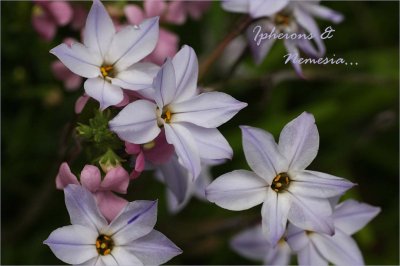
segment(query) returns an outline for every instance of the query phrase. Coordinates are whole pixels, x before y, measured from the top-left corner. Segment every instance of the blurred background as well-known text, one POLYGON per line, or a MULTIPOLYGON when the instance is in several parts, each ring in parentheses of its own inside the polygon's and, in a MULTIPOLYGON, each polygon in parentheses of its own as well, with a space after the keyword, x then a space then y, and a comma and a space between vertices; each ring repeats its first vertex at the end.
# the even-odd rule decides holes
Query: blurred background
MULTIPOLYGON (((234 149, 234 156, 231 162, 212 168, 214 178, 233 169, 249 169, 242 152, 239 125, 249 125, 262 128, 272 133, 277 138, 284 125, 304 111, 314 114, 320 135, 320 149, 317 157, 308 169, 324 172, 347 178, 359 185, 345 194, 345 198, 353 198, 382 208, 382 212, 369 224, 354 236, 364 256, 366 264, 399 264, 399 134, 399 2, 360 1, 340 2, 329 1, 323 4, 345 14, 345 20, 334 27, 336 31, 333 38, 325 41, 328 56, 342 57, 348 61, 358 62, 358 66, 332 65, 303 65, 306 80, 298 79, 290 65, 285 65, 283 58, 286 52, 281 42, 277 42, 265 61, 259 67, 254 64, 250 54, 243 54, 240 61, 233 66, 229 65, 229 59, 236 56, 234 51, 221 57, 200 83, 205 88, 226 92, 250 105, 219 129, 234 149)), ((61 264, 48 247, 42 243, 55 228, 70 224, 62 191, 56 190, 54 181, 60 163, 73 157, 72 171, 78 174, 88 159, 75 148, 72 139, 64 139, 79 121, 84 122, 94 114, 88 107, 79 118, 74 113, 75 100, 83 94, 83 85, 74 91, 66 90, 64 83, 54 76, 50 66, 57 59, 48 51, 63 41, 66 36, 80 40, 79 32, 70 26, 60 26, 51 41, 41 38, 32 26, 32 17, 36 11, 32 2, 1 2, 1 86, 2 127, 1 150, 1 201, 2 205, 1 264, 61 264)), ((179 214, 169 214, 166 208, 165 187, 154 179, 152 172, 147 172, 131 183, 126 199, 159 199, 159 215, 156 227, 184 250, 183 254, 173 259, 169 264, 250 264, 257 263, 241 257, 229 248, 229 239, 240 231, 256 223, 259 218, 260 206, 241 212, 228 211, 209 203, 193 199, 179 214)), ((200 20, 189 19, 182 25, 166 24, 162 26, 180 37, 179 46, 187 44, 193 47, 198 55, 200 63, 213 51, 225 34, 234 28, 241 15, 224 12, 218 2, 213 2, 200 20)), ((110 9, 118 13, 126 2, 105 2, 110 9)), ((72 2, 88 12, 91 2, 72 2)), ((331 24, 318 20, 321 30, 331 24)))

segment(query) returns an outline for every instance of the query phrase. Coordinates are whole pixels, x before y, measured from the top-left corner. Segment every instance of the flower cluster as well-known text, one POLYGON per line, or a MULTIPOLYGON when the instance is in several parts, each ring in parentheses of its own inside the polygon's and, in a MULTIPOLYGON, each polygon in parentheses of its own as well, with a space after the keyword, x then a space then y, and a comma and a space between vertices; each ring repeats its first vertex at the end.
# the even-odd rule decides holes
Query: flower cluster
MULTIPOLYGON (((337 204, 339 196, 355 185, 346 179, 306 169, 316 157, 319 146, 319 136, 313 115, 305 112, 284 127, 277 144, 270 133, 248 126, 241 126, 243 137, 243 147, 247 162, 253 171, 239 170, 227 173, 212 181, 210 168, 233 158, 233 149, 218 129, 248 105, 225 93, 214 91, 205 91, 198 87, 199 66, 195 49, 185 44, 178 50, 179 37, 165 28, 160 28, 160 22, 179 25, 185 22, 188 17, 199 19, 211 2, 160 1, 144 0, 143 9, 135 4, 128 4, 122 8, 106 7, 98 0, 93 0, 82 34, 82 43, 70 38, 49 51, 59 59, 52 67, 58 79, 63 80, 67 89, 78 88, 84 79, 84 94, 76 101, 75 112, 80 114, 90 100, 98 107, 88 124, 79 123, 75 134, 89 147, 91 163, 84 166, 79 176, 73 174, 67 161, 62 163, 55 181, 57 189, 64 190, 66 204, 72 224, 53 231, 45 242, 59 259, 69 264, 123 265, 155 265, 167 262, 182 251, 163 234, 153 229, 157 219, 157 201, 138 200, 130 202, 120 194, 128 194, 128 186, 147 170, 152 170, 158 180, 166 185, 168 208, 174 214, 187 205, 192 196, 215 203, 225 209, 240 211, 262 204, 261 224, 240 234, 232 240, 232 248, 244 256, 274 264, 289 264, 291 254, 297 253, 299 264, 363 264, 361 253, 351 236, 379 213, 379 208, 350 200, 337 204), (126 22, 120 19, 125 14, 126 22)), ((232 0, 221 3, 224 9, 235 12, 248 13, 252 20, 247 32, 251 42, 251 48, 258 62, 267 55, 274 41, 260 39, 259 43, 251 30, 256 25, 283 33, 313 34, 315 44, 309 40, 284 40, 288 51, 298 53, 298 48, 314 57, 323 54, 326 50, 312 15, 338 22, 343 19, 340 15, 313 2, 252 0, 232 0)), ((34 26, 44 22, 48 28, 38 27, 51 40, 57 27, 72 23, 73 11, 67 2, 39 2, 35 4, 47 12, 34 16, 34 26), (58 8, 69 11, 61 14, 58 8)), ((294 65, 297 72, 301 74, 300 65, 294 65)))

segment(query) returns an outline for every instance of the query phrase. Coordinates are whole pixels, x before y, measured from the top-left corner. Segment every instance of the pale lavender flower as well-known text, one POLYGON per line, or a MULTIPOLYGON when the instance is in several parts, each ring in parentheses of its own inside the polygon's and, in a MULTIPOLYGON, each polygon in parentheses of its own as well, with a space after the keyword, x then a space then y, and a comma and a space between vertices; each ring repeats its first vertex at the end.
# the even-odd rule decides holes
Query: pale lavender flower
POLYGON ((260 129, 247 126, 241 126, 243 137, 243 147, 247 162, 253 171, 239 170, 224 174, 215 180, 208 186, 206 191, 207 199, 226 209, 238 211, 248 209, 263 202, 261 211, 263 230, 271 244, 275 245, 283 235, 288 221, 303 229, 321 232, 332 235, 334 231, 333 223, 330 217, 332 210, 328 198, 341 194, 353 186, 354 184, 342 178, 315 171, 304 170, 316 157, 319 145, 319 136, 313 115, 304 112, 298 117, 286 125, 281 133, 278 146, 271 134, 260 129))
POLYGON ((147 100, 138 100, 126 106, 109 124, 110 128, 122 139, 131 143, 140 144, 150 142, 161 132, 160 128, 164 127, 167 142, 173 145, 181 163, 188 169, 193 178, 197 177, 201 171, 200 159, 230 159, 232 155, 232 150, 229 144, 223 136, 216 128, 230 119, 240 110, 247 105, 224 93, 218 92, 211 92, 198 94, 197 89, 198 64, 195 52, 188 46, 184 46, 171 60, 167 59, 154 80, 153 86, 155 90, 153 97, 155 103, 147 100))
POLYGON ((299 265, 327 265, 331 263, 338 265, 364 265, 362 254, 353 238, 350 236, 362 228, 380 212, 380 208, 352 200, 347 200, 336 206, 332 215, 336 233, 332 236, 315 232, 305 231, 293 225, 289 225, 287 240, 291 249, 297 253, 299 265))
POLYGON ((202 162, 201 171, 198 177, 194 181, 191 177, 191 173, 178 162, 178 158, 175 156, 166 163, 156 167, 156 177, 167 186, 167 204, 168 210, 172 213, 177 213, 183 209, 188 204, 192 197, 194 197, 202 201, 206 200, 205 192, 206 188, 211 182, 211 175, 210 170, 212 165, 220 164, 223 161, 216 161, 202 162))
POLYGON ((84 87, 87 94, 98 101, 102 110, 109 106, 117 104, 123 100, 123 92, 121 88, 132 90, 138 90, 150 87, 153 79, 158 69, 158 67, 149 63, 137 63, 150 53, 156 45, 158 37, 158 16, 147 20, 138 26, 128 26, 117 32, 111 19, 101 2, 98 0, 94 0, 90 11, 88 15, 84 32, 84 44, 78 43, 73 43, 70 48, 67 44, 62 44, 52 49, 50 52, 57 56, 71 71, 80 76, 87 78, 84 87))
POLYGON ((66 205, 69 213, 72 225, 62 227, 53 231, 44 243, 49 246, 57 258, 66 263, 72 264, 103 265, 156 265, 164 263, 182 252, 180 249, 161 233, 153 229, 157 218, 157 201, 135 201, 128 204, 109 225, 106 220, 101 214, 91 193, 82 187, 77 185, 69 185, 64 189, 66 205))
POLYGON ((242 256, 248 258, 252 260, 261 261, 266 265, 289 265, 291 256, 291 249, 282 237, 276 246, 272 246, 268 241, 266 237, 263 233, 261 224, 245 230, 241 232, 237 235, 231 240, 230 244, 233 250, 234 250, 242 256))
MULTIPOLYGON (((269 53, 279 34, 287 34, 287 36, 296 35, 300 37, 294 39, 290 38, 284 38, 284 44, 289 54, 295 55, 299 55, 299 48, 309 56, 314 57, 322 57, 325 53, 325 46, 321 37, 321 32, 313 17, 315 17, 327 20, 335 23, 339 23, 343 20, 343 16, 339 13, 328 8, 320 5, 318 1, 294 1, 284 0, 280 1, 270 0, 232 0, 222 2, 223 8, 228 11, 235 12, 246 13, 256 20, 247 30, 247 36, 254 59, 257 64, 261 63, 269 53), (275 37, 266 38, 262 38, 262 34, 275 34, 275 37)), ((298 75, 302 76, 301 65, 292 61, 291 62, 298 75)))

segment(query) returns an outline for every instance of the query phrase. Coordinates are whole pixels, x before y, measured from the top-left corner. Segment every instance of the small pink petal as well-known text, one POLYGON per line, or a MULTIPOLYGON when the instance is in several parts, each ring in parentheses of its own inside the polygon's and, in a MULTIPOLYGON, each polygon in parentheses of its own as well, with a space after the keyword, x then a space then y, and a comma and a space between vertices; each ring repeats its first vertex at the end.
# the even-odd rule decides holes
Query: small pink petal
POLYGON ((53 18, 56 23, 60 26, 64 26, 70 22, 72 18, 73 14, 73 12, 72 8, 69 3, 68 3, 64 1, 51 1, 48 5, 47 7, 49 12, 53 18))
POLYGON ((136 160, 135 167, 135 171, 138 172, 142 172, 144 170, 145 164, 145 157, 143 152, 140 152, 137 157, 136 160))
POLYGON ((64 43, 68 45, 70 48, 72 45, 72 44, 77 42, 74 38, 68 37, 64 39, 63 42, 64 43))
POLYGON ((137 144, 129 143, 130 142, 125 142, 125 149, 126 153, 133 155, 134 155, 138 154, 141 150, 141 145, 137 144))
POLYGON ((174 146, 170 144, 166 141, 165 132, 163 129, 161 132, 154 141, 155 141, 155 145, 152 149, 144 150, 144 154, 147 160, 153 163, 158 165, 161 164, 168 162, 173 155, 175 151, 174 146))
POLYGON ((186 19, 186 12, 184 4, 182 1, 174 1, 169 4, 167 12, 165 16, 165 21, 179 25, 184 23, 186 19))
POLYGON ((109 222, 110 222, 124 209, 128 202, 128 201, 120 197, 109 191, 100 191, 102 192, 97 192, 95 195, 96 200, 99 207, 100 211, 107 220, 109 222))
POLYGON ((103 191, 106 190, 112 190, 112 191, 125 194, 127 190, 129 183, 129 174, 123 167, 119 166, 110 170, 106 175, 100 186, 103 191))
POLYGON ((61 190, 65 187, 70 184, 73 184, 80 185, 76 177, 71 171, 67 163, 65 162, 63 162, 60 167, 59 170, 59 171, 56 177, 56 188, 61 190))
POLYGON ((143 172, 137 172, 134 168, 130 174, 130 179, 133 179, 131 180, 138 178, 141 174, 143 172))
POLYGON ((64 82, 64 85, 66 89, 66 90, 70 91, 74 91, 80 88, 83 81, 82 77, 79 76, 73 73, 71 73, 71 77, 70 75, 64 82))
POLYGON ((86 19, 88 13, 86 9, 81 5, 76 4, 76 5, 73 6, 73 16, 71 22, 71 27, 75 30, 79 30, 83 29, 84 25, 85 25, 86 19))
POLYGON ((119 103, 116 105, 114 106, 117 107, 123 107, 130 103, 129 96, 125 93, 124 92, 123 100, 119 103))
POLYGON ((167 57, 171 57, 171 58, 177 53, 179 41, 179 37, 175 34, 166 30, 162 29, 160 29, 159 34, 159 40, 155 48, 151 54, 145 58, 145 61, 149 61, 159 65, 162 65, 165 60, 167 57))
POLYGON ((57 27, 55 23, 47 14, 44 13, 40 15, 33 15, 32 20, 32 24, 35 30, 43 39, 47 41, 51 41, 54 37, 55 36, 57 27))
POLYGON ((87 102, 90 98, 88 95, 85 94, 83 95, 77 99, 76 103, 75 104, 75 112, 76 114, 80 114, 85 106, 87 102))
POLYGON ((167 4, 162 0, 146 0, 144 3, 144 8, 146 16, 147 17, 149 17, 162 16, 166 9, 167 8, 167 4))
POLYGON ((126 17, 128 22, 131 24, 135 25, 139 25, 143 20, 144 18, 144 14, 142 10, 136 5, 130 4, 125 6, 124 11, 126 17))
POLYGON ((85 166, 81 172, 80 180, 82 185, 83 186, 87 189, 92 192, 92 193, 97 191, 99 189, 101 180, 101 175, 100 171, 96 166, 90 165, 85 165, 85 166))
POLYGON ((200 19, 204 12, 205 12, 209 9, 211 5, 211 1, 187 1, 189 2, 185 2, 186 8, 187 13, 194 19, 196 20, 200 19))

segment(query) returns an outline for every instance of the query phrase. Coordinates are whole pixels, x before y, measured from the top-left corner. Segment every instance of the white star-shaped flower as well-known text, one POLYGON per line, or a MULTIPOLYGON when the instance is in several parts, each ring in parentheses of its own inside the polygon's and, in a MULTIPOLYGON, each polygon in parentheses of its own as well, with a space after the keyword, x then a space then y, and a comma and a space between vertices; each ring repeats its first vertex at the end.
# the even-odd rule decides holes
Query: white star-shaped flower
POLYGON ((184 46, 171 60, 167 59, 154 80, 153 86, 155 91, 153 97, 154 102, 147 100, 138 100, 128 105, 113 119, 109 123, 110 128, 122 139, 131 143, 142 144, 154 140, 161 131, 160 127, 164 127, 167 142, 173 145, 181 163, 188 169, 193 178, 197 177, 201 170, 200 158, 213 160, 222 159, 230 159, 232 155, 232 150, 228 142, 216 128, 230 119, 248 104, 238 101, 227 94, 219 92, 210 92, 198 94, 197 89, 198 64, 195 52, 188 46, 184 46))
POLYGON ((182 252, 180 249, 161 233, 153 229, 157 219, 157 201, 135 201, 128 204, 109 225, 106 220, 101 214, 96 204, 95 198, 89 191, 82 187, 77 185, 71 184, 64 189, 66 205, 69 213, 72 225, 61 227, 52 232, 44 244, 48 245, 56 256, 65 263, 74 264, 97 265, 158 265, 166 262, 182 252))
POLYGON ((148 63, 137 63, 142 59, 148 55, 155 47, 158 39, 159 28, 158 21, 158 17, 148 19, 138 26, 128 26, 117 32, 110 17, 102 4, 99 0, 94 0, 92 6, 88 15, 84 32, 84 43, 74 43, 70 46, 62 44, 52 49, 50 52, 57 56, 71 71, 80 76, 88 78, 84 84, 85 92, 100 103, 100 108, 104 109, 110 106, 120 103, 123 99, 123 92, 121 88, 132 90, 138 90, 147 88, 151 86, 154 76, 158 70, 158 66, 148 63))
POLYGON ((332 220, 329 216, 332 214, 332 209, 327 198, 338 195, 355 185, 345 179, 322 173, 304 169, 313 161, 317 154, 319 143, 319 137, 313 114, 303 113, 284 127, 280 135, 279 144, 276 144, 272 135, 260 129, 242 125, 244 154, 248 163, 253 171, 239 170, 222 175, 207 187, 206 193, 208 201, 215 202, 218 206, 231 210, 244 210, 263 203, 261 212, 263 230, 269 242, 275 246, 284 233, 288 220, 295 225, 303 229, 321 232, 332 235, 334 231, 332 220))

